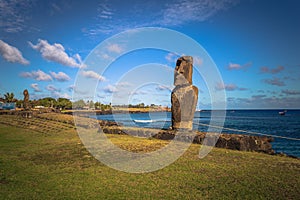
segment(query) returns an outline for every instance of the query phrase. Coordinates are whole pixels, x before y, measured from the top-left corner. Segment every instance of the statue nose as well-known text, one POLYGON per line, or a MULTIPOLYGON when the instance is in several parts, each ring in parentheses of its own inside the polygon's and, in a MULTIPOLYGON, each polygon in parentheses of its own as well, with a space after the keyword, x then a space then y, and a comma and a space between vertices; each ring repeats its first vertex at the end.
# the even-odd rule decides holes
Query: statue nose
POLYGON ((184 73, 184 70, 183 69, 179 69, 179 73, 182 74, 184 73))

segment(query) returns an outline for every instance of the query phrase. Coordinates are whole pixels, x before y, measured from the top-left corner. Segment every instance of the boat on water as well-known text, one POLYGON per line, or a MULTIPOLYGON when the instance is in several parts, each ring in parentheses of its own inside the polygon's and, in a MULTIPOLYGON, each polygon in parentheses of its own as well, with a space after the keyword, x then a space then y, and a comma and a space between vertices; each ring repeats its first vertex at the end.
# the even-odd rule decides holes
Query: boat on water
POLYGON ((196 108, 195 111, 196 112, 201 112, 201 109, 200 108, 196 108))
POLYGON ((154 121, 152 120, 133 120, 134 122, 141 123, 152 123, 154 121))
POLYGON ((284 111, 280 111, 279 114, 280 115, 285 115, 287 111, 285 109, 284 111))

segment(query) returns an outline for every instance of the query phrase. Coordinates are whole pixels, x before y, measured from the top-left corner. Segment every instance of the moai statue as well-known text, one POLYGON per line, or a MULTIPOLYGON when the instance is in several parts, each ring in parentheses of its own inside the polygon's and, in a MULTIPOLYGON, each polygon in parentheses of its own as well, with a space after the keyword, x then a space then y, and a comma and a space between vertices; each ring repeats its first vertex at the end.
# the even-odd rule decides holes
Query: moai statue
POLYGON ((194 114, 195 112, 198 99, 198 88, 192 85, 193 62, 193 58, 190 56, 183 56, 178 59, 176 63, 176 67, 174 73, 174 83, 175 87, 172 92, 171 97, 171 101, 172 105, 171 109, 172 115, 172 129, 188 129, 192 131, 194 114))
POLYGON ((29 93, 27 89, 26 88, 23 92, 24 98, 23 104, 24 108, 24 110, 28 110, 26 111, 30 110, 29 99, 29 93))

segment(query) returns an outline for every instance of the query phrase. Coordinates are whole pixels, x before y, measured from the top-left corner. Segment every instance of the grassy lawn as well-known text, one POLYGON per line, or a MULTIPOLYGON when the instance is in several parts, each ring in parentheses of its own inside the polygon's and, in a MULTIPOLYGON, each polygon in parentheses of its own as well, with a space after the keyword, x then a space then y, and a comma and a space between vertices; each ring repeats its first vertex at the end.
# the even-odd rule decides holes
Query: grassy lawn
MULTIPOLYGON (((106 166, 93 158, 81 143, 75 130, 71 128, 61 130, 57 129, 50 131, 38 132, 32 129, 11 126, 0 123, 0 199, 300 199, 300 160, 286 157, 274 156, 259 153, 243 152, 214 148, 212 152, 202 160, 197 157, 200 146, 193 144, 186 153, 175 162, 164 169, 155 172, 143 174, 131 174, 114 170, 106 166)), ((112 142, 123 148, 136 152, 144 152, 164 146, 167 142, 153 139, 144 139, 123 135, 108 135, 112 142)), ((62 126, 57 121, 54 126, 62 126)))

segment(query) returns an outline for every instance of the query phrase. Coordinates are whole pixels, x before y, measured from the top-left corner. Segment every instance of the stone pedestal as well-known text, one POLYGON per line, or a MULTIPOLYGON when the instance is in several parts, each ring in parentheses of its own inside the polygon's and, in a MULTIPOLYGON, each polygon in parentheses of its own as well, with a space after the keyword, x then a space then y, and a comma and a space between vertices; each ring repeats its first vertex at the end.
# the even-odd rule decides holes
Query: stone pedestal
POLYGON ((193 126, 193 120, 196 107, 198 99, 198 88, 192 85, 193 59, 191 56, 185 56, 177 59, 176 67, 174 73, 174 83, 175 87, 172 92, 171 98, 172 108, 171 106, 172 118, 172 129, 187 129, 191 130, 193 126))
POLYGON ((33 116, 33 115, 32 111, 20 111, 20 115, 25 118, 32 118, 33 116))

